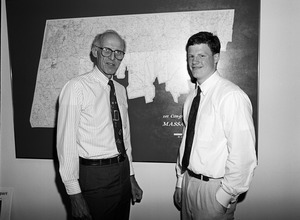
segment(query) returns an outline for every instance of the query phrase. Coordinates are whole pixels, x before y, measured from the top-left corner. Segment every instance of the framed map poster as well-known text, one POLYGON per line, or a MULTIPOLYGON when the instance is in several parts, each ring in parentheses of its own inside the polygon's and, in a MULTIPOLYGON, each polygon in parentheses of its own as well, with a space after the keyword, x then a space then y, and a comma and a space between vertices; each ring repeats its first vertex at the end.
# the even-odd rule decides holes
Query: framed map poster
POLYGON ((209 1, 129 1, 120 4, 112 2, 102 6, 98 1, 92 1, 84 4, 79 1, 68 2, 74 7, 69 7, 65 2, 53 1, 44 4, 31 0, 25 4, 21 1, 7 0, 8 30, 12 64, 13 95, 16 154, 17 158, 40 158, 51 159, 56 157, 55 144, 57 106, 57 99, 61 89, 66 82, 77 75, 82 74, 92 69, 93 65, 89 56, 91 43, 95 35, 109 29, 117 30, 126 40, 126 54, 116 75, 116 80, 126 87, 128 97, 129 113, 134 161, 153 162, 175 162, 178 149, 181 141, 183 125, 182 120, 182 107, 186 97, 193 85, 190 80, 187 70, 185 46, 187 40, 191 35, 200 31, 209 31, 218 35, 221 41, 221 57, 218 67, 220 74, 239 85, 249 96, 253 105, 255 126, 257 131, 258 41, 260 1, 226 1, 226 4, 221 0, 209 1), (24 5, 23 10, 16 9, 16 2, 24 5), (26 9, 31 7, 40 9, 30 13, 26 9), (24 55, 19 54, 20 44, 24 55), (114 4, 121 5, 115 9, 114 4), (23 24, 19 25, 21 19, 23 24))

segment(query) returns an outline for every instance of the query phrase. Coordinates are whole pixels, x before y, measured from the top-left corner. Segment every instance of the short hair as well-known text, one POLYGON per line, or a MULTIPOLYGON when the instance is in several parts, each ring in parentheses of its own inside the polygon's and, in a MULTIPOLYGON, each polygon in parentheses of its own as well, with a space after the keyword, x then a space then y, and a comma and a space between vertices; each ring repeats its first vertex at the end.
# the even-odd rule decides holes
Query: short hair
POLYGON ((124 53, 126 49, 126 44, 125 40, 121 37, 119 33, 114 30, 107 30, 105 31, 104 32, 97 35, 95 37, 92 43, 91 48, 91 49, 95 46, 97 42, 101 43, 103 39, 103 37, 107 34, 114 34, 118 36, 121 40, 123 42, 124 48, 124 53))
POLYGON ((198 32, 190 37, 187 42, 186 47, 186 51, 188 51, 188 47, 192 45, 201 44, 207 44, 211 51, 212 51, 213 55, 219 53, 220 53, 221 46, 219 38, 215 35, 210 32, 198 32))

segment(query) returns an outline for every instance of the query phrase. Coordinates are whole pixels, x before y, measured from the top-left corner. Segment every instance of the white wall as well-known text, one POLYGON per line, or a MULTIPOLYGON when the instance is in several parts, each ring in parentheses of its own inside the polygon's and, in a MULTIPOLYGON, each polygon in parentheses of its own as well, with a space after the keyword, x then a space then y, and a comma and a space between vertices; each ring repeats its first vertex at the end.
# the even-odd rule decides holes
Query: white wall
POLYGON ((299 23, 300 17, 300 1, 296 0, 291 1, 277 0, 262 0, 260 44, 260 65, 259 100, 259 164, 252 187, 245 202, 241 204, 237 213, 241 219, 300 219, 300 119, 300 73, 299 69, 300 57, 299 51, 300 27, 299 23))
MULTIPOLYGON (((259 92, 259 165, 256 171, 252 186, 245 200, 239 204, 236 214, 236 218, 245 220, 260 219, 287 219, 292 220, 300 219, 300 91, 300 73, 299 69, 300 59, 299 51, 300 27, 300 0, 261 0, 260 67, 259 92)), ((12 220, 33 220, 37 219, 48 220, 66 219, 66 213, 55 183, 56 175, 53 162, 48 160, 15 159, 15 151, 13 129, 12 106, 10 74, 8 56, 6 24, 2 22, 1 59, 1 72, 2 76, 1 83, 1 143, 0 154, 1 158, 0 185, 14 188, 14 192, 12 212, 12 220)), ((144 191, 144 198, 141 204, 135 205, 132 209, 131 220, 179 220, 179 214, 173 205, 172 198, 175 181, 174 164, 142 163, 134 163, 137 178, 144 191)), ((2 10, 1 16, 5 16, 2 10)))

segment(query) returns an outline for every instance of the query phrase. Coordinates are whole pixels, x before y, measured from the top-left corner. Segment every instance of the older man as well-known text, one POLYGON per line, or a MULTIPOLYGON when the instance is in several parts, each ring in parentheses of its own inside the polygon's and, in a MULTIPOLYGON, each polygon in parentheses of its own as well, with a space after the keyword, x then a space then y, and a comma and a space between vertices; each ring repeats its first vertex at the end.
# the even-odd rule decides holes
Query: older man
POLYGON ((57 149, 60 166, 60 173, 67 192, 70 197, 72 208, 72 215, 76 218, 86 219, 117 220, 129 220, 130 202, 139 202, 142 198, 142 191, 135 179, 132 162, 129 122, 127 108, 127 98, 125 88, 113 79, 125 54, 125 42, 118 33, 113 30, 109 30, 96 36, 91 47, 91 57, 94 63, 94 67, 92 71, 74 78, 65 84, 59 98, 59 108, 57 130, 57 149))

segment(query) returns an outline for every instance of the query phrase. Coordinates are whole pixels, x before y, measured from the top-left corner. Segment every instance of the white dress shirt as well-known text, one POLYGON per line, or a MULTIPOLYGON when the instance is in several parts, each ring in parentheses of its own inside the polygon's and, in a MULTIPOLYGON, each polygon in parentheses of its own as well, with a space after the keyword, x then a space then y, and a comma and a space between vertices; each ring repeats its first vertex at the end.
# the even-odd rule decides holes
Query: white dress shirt
MULTIPOLYGON (((221 186, 217 193, 217 199, 223 206, 227 207, 229 203, 235 201, 238 195, 248 190, 257 162, 255 147, 255 133, 252 115, 252 105, 247 95, 236 85, 220 76, 217 71, 200 85, 201 91, 201 98, 195 126, 195 134, 190 157, 190 161, 188 169, 197 174, 202 174, 209 177, 216 178, 223 178, 221 186)), ((177 176, 177 187, 181 188, 183 175, 181 171, 181 164, 185 146, 186 134, 186 129, 184 128, 183 137, 180 148, 176 166, 177 176)), ((183 118, 185 125, 187 125, 188 117, 193 99, 196 94, 196 89, 188 96, 184 105, 183 114, 183 118)))
MULTIPOLYGON (((59 108, 57 126, 57 151, 60 164, 60 173, 67 192, 70 195, 80 193, 81 191, 78 180, 79 176, 79 157, 90 159, 101 159, 114 157, 119 154, 116 146, 110 106, 110 88, 108 84, 108 78, 101 73, 96 66, 92 71, 74 78, 67 82, 63 88, 59 97, 59 108)), ((125 88, 114 80, 117 99, 120 111, 122 122, 124 142, 126 151, 130 165, 130 175, 133 175, 130 134, 127 98, 125 88)))

